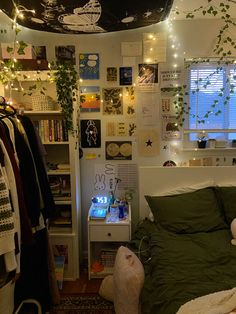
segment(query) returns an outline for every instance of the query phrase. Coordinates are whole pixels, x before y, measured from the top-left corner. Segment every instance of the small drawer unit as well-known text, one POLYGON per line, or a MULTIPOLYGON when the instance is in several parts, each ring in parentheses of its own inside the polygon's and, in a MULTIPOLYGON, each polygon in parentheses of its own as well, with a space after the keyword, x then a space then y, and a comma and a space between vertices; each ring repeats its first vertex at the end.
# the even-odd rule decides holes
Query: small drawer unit
POLYGON ((109 225, 97 226, 91 225, 89 229, 90 242, 91 241, 97 242, 104 241, 119 241, 117 242, 124 241, 129 241, 130 239, 130 226, 128 225, 109 225))
POLYGON ((113 269, 115 258, 116 252, 120 245, 126 245, 131 239, 131 207, 130 204, 127 208, 124 219, 119 219, 119 216, 115 213, 108 213, 104 219, 95 220, 91 219, 90 214, 88 216, 88 273, 89 279, 96 278, 102 278, 109 274, 113 274, 113 269))

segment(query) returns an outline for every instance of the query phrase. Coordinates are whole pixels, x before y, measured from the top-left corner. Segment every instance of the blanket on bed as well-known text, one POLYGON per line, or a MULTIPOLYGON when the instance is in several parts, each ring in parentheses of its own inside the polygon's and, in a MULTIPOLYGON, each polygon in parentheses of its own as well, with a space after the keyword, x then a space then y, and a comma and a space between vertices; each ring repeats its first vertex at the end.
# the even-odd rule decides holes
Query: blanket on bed
POLYGON ((204 296, 195 299, 188 302, 182 306, 180 308, 177 313, 178 314, 227 314, 232 313, 233 310, 236 309, 236 288, 234 288, 229 290, 217 292, 204 296))
MULTIPOLYGON (((142 314, 175 314, 182 305, 196 298, 216 292, 228 290, 232 289, 236 287, 236 246, 231 246, 231 241, 232 237, 230 229, 222 229, 210 232, 199 232, 191 234, 178 234, 168 231, 160 226, 159 224, 144 220, 135 231, 131 245, 135 251, 141 251, 140 256, 144 264, 145 272, 145 280, 141 296, 142 314)), ((194 312, 190 311, 188 314, 194 312)))

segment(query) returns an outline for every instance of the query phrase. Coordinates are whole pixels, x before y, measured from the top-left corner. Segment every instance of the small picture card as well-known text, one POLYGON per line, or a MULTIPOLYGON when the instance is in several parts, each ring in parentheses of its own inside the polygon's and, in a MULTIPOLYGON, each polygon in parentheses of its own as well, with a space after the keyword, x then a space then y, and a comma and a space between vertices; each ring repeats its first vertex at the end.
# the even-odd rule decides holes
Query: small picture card
POLYGON ((101 121, 99 120, 95 120, 89 119, 91 120, 85 120, 85 119, 80 121, 81 131, 81 146, 84 148, 96 148, 101 147, 101 121))
POLYGON ((100 110, 100 87, 98 86, 81 86, 80 89, 80 111, 83 112, 99 112, 100 110))
POLYGON ((106 143, 105 141, 106 159, 107 160, 132 160, 132 142, 130 141, 107 141, 106 143))
POLYGON ((132 67, 120 67, 119 69, 120 81, 120 85, 132 85, 132 67))
POLYGON ((175 116, 166 115, 162 115, 162 139, 165 140, 181 139, 182 134, 177 122, 175 116))
POLYGON ((143 86, 150 85, 158 83, 158 64, 139 64, 138 73, 137 85, 139 86, 143 86))
POLYGON ((103 114, 108 115, 119 115, 123 114, 123 105, 122 88, 104 88, 102 89, 103 109, 103 114))
POLYGON ((182 83, 182 73, 181 69, 169 69, 165 70, 162 70, 160 73, 160 84, 161 88, 176 87, 181 85, 182 83))
POLYGON ((79 70, 80 78, 86 80, 98 80, 99 78, 99 54, 97 53, 82 53, 80 54, 79 55, 79 70))
POLYGON ((160 140, 159 135, 157 130, 153 129, 147 129, 145 130, 140 130, 138 136, 138 148, 140 156, 147 157, 152 157, 156 156, 160 154, 160 140))
POLYGON ((107 81, 112 82, 117 81, 117 68, 115 67, 107 67, 107 81))
POLYGON ((46 50, 46 46, 33 46, 33 59, 42 60, 47 60, 46 50))
POLYGON ((75 53, 75 46, 71 45, 67 45, 69 46, 56 46, 55 49, 55 53, 57 61, 62 62, 69 62, 75 65, 76 64, 75 53))

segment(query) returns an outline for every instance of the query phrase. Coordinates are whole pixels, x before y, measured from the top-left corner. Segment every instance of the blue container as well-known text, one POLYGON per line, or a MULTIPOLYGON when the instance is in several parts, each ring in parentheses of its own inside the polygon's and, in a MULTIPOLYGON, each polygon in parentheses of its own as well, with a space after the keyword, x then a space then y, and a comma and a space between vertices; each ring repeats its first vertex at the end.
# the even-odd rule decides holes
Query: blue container
POLYGON ((120 204, 119 207, 119 219, 123 219, 124 217, 124 213, 125 205, 124 204, 120 204))

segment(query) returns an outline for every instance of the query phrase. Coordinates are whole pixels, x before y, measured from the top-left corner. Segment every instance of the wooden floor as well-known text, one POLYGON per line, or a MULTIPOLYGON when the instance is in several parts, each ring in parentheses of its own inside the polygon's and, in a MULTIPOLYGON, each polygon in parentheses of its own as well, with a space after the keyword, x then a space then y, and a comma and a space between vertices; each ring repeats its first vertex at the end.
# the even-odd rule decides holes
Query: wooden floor
POLYGON ((74 281, 64 281, 63 284, 63 289, 59 291, 61 295, 71 294, 90 293, 98 293, 100 285, 101 285, 102 279, 93 279, 89 280, 88 278, 88 274, 86 269, 82 269, 81 272, 80 277, 78 280, 74 281))

